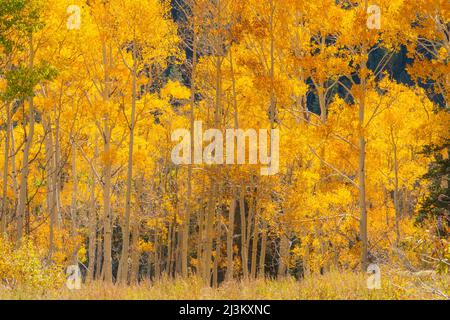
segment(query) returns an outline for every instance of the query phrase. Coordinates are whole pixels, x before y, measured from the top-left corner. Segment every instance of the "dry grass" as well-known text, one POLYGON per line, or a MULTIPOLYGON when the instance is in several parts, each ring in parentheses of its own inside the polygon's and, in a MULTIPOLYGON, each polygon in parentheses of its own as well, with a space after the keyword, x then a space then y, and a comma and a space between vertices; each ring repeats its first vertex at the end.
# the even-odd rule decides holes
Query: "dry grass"
POLYGON ((101 283, 93 283, 89 285, 84 285, 81 290, 71 291, 66 288, 55 290, 28 290, 23 288, 12 290, 0 289, 0 299, 39 299, 90 300, 176 300, 180 299, 197 300, 258 300, 262 299, 273 300, 363 300, 392 299, 396 300, 427 299, 447 299, 450 295, 450 275, 434 275, 421 278, 415 276, 393 271, 383 271, 382 290, 368 290, 366 286, 366 275, 349 272, 331 272, 322 276, 314 276, 298 281, 289 278, 282 280, 259 280, 246 282, 242 281, 222 284, 218 289, 205 288, 197 278, 171 280, 165 279, 155 283, 142 283, 134 287, 116 286, 107 286, 101 283))

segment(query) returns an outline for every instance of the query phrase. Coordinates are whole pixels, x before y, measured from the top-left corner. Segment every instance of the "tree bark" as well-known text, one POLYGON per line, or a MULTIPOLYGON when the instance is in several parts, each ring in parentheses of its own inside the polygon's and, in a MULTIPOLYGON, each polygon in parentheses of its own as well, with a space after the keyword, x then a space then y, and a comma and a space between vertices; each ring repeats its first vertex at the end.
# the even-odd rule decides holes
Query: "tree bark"
POLYGON ((131 113, 129 133, 129 139, 128 162, 127 172, 126 193, 124 230, 122 235, 123 239, 122 252, 120 262, 120 273, 118 276, 119 283, 127 283, 129 250, 130 230, 130 221, 131 201, 133 166, 134 135, 135 128, 136 106, 137 92, 136 94, 137 86, 137 60, 135 47, 133 49, 133 59, 132 82, 132 92, 131 113))
POLYGON ((288 265, 289 251, 289 240, 286 234, 283 233, 281 236, 280 243, 280 257, 278 269, 278 277, 281 278, 286 276, 288 268, 287 265, 288 265))
POLYGON ((8 210, 8 198, 7 194, 8 186, 9 162, 10 137, 11 131, 11 120, 10 103, 6 102, 5 106, 6 110, 6 126, 5 135, 6 133, 5 142, 4 158, 3 177, 3 189, 1 209, 1 217, 0 236, 7 237, 8 210))
POLYGON ((228 225, 227 236, 227 270, 226 277, 227 281, 231 281, 233 278, 234 270, 233 247, 234 227, 234 223, 236 211, 236 205, 237 197, 235 188, 233 186, 233 194, 229 211, 228 225))
MULTIPOLYGON (((102 271, 104 274, 104 282, 111 283, 113 282, 112 269, 112 248, 111 244, 112 240, 112 234, 111 199, 111 173, 112 169, 111 156, 111 130, 109 122, 110 118, 108 111, 103 116, 103 134, 105 163, 103 165, 103 177, 104 181, 103 190, 104 218, 104 254, 102 271)), ((110 82, 109 73, 109 65, 112 61, 108 61, 107 45, 103 42, 102 47, 103 62, 104 72, 104 84, 103 101, 108 102, 110 97, 109 80, 110 82)))
POLYGON ((94 278, 95 260, 96 236, 97 217, 95 193, 96 181, 95 173, 91 171, 91 177, 90 196, 89 219, 89 246, 89 265, 87 277, 88 282, 92 282, 94 278))
POLYGON ((248 279, 248 251, 246 235, 246 230, 245 197, 245 189, 243 185, 241 188, 239 202, 240 209, 241 227, 241 255, 242 263, 243 275, 244 279, 248 279))
POLYGON ((398 247, 400 240, 400 228, 399 226, 401 213, 400 206, 400 201, 399 196, 400 198, 399 192, 400 194, 399 187, 399 171, 397 143, 394 136, 393 130, 391 127, 391 137, 393 146, 394 164, 394 197, 395 219, 396 239, 395 243, 397 247, 398 247))
POLYGON ((49 228, 49 245, 48 260, 51 260, 54 248, 55 210, 55 200, 54 179, 55 171, 54 164, 54 160, 53 135, 50 118, 43 117, 43 123, 45 134, 45 155, 46 163, 45 165, 47 185, 47 208, 49 216, 50 223, 49 228))
POLYGON ((181 261, 182 275, 185 279, 188 275, 188 251, 190 224, 190 220, 192 212, 192 175, 193 165, 194 143, 195 104, 196 78, 197 42, 197 35, 195 29, 195 12, 192 17, 193 44, 192 45, 193 55, 192 59, 191 82, 190 112, 190 124, 191 146, 191 162, 188 166, 187 185, 187 199, 182 236, 181 255, 181 261))
MULTIPOLYGON (((72 143, 72 181, 73 185, 72 192, 71 215, 71 220, 72 224, 71 233, 72 239, 76 239, 77 235, 77 204, 78 188, 77 165, 76 167, 77 153, 76 142, 73 140, 72 143)), ((75 244, 74 250, 72 254, 72 265, 78 265, 78 256, 79 244, 75 244)), ((74 137, 71 139, 76 139, 74 137)))
MULTIPOLYGON (((362 74, 361 83, 362 89, 359 104, 359 162, 358 166, 359 186, 359 196, 360 218, 360 227, 361 249, 361 263, 362 271, 366 272, 368 265, 368 246, 367 223, 366 191, 366 140, 364 131, 365 129, 365 114, 366 84, 367 58, 364 58, 361 64, 361 76, 362 74)), ((365 54, 367 50, 367 46, 365 42, 362 47, 362 52, 365 54)), ((367 12, 368 4, 367 0, 365 0, 364 12, 367 12)))
POLYGON ((266 224, 265 220, 262 221, 261 238, 261 247, 260 252, 259 271, 259 277, 264 279, 265 275, 265 265, 267 241, 266 224))
POLYGON ((131 233, 131 241, 132 239, 131 248, 131 261, 130 280, 130 284, 135 286, 138 282, 139 270, 140 264, 139 266, 140 260, 140 254, 138 246, 140 233, 139 235, 139 221, 135 221, 132 228, 131 233))
MULTIPOLYGON (((29 130, 27 135, 24 127, 25 137, 25 144, 23 152, 23 156, 20 185, 17 214, 17 241, 19 245, 23 236, 24 217, 25 217, 28 198, 27 193, 27 180, 29 172, 29 156, 31 149, 33 141, 34 133, 35 115, 34 102, 33 97, 29 97, 28 100, 29 109, 28 112, 29 130)), ((33 37, 30 33, 29 40, 29 48, 30 52, 29 57, 29 67, 31 71, 34 66, 34 56, 33 37)))
POLYGON ((259 227, 257 221, 258 223, 258 218, 256 214, 256 209, 255 212, 253 227, 252 247, 251 254, 252 252, 251 258, 252 256, 251 263, 251 278, 254 279, 256 278, 257 264, 257 245, 259 240, 258 233, 258 229, 259 227))

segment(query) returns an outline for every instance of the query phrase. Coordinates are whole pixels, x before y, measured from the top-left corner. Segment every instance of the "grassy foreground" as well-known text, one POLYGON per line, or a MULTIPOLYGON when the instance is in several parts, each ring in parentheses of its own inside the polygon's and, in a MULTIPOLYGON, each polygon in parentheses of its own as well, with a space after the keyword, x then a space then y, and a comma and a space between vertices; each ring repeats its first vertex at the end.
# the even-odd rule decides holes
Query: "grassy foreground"
POLYGON ((169 300, 173 299, 204 300, 257 300, 262 299, 279 300, 352 299, 364 300, 371 299, 393 299, 397 300, 412 299, 448 299, 450 295, 450 275, 434 275, 420 276, 398 272, 389 272, 383 274, 381 290, 368 290, 366 286, 366 275, 349 272, 331 272, 325 275, 312 276, 299 281, 290 278, 282 280, 258 280, 246 282, 242 281, 222 284, 218 289, 205 288, 197 278, 170 280, 165 279, 155 283, 143 283, 139 285, 127 287, 123 286, 107 286, 99 282, 83 286, 81 290, 71 291, 64 287, 56 290, 30 289, 0 289, 0 299, 60 299, 69 300, 73 299, 82 300, 88 299, 103 300, 169 300))

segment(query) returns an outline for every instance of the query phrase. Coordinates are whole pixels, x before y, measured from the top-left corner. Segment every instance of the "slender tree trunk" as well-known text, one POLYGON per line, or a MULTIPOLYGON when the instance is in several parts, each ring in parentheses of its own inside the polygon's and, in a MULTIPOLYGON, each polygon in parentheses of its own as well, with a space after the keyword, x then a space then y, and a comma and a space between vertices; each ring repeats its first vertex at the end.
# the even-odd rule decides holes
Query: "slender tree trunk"
MULTIPOLYGON (((96 252, 96 260, 95 265, 96 263, 94 278, 101 281, 102 268, 103 248, 103 238, 102 240, 103 229, 102 220, 99 214, 96 211, 95 230, 96 252)), ((94 159, 94 165, 99 154, 98 139, 97 134, 95 138, 94 159)), ((95 175, 94 170, 92 166, 92 174, 95 175)), ((96 181, 99 182, 101 185, 101 181, 96 181)), ((94 204, 97 205, 97 203, 94 204)), ((94 191, 95 193, 95 188, 94 191)))
POLYGON ((100 280, 102 280, 102 274, 103 274, 102 270, 103 260, 102 262, 103 256, 103 238, 102 240, 103 228, 102 221, 100 217, 98 217, 97 222, 97 228, 99 229, 96 235, 97 246, 96 253, 96 262, 95 279, 100 280))
POLYGON ((227 281, 231 281, 233 278, 234 267, 233 250, 234 225, 235 216, 236 212, 236 205, 237 197, 235 188, 233 186, 233 194, 231 204, 229 211, 228 225, 227 236, 227 270, 226 277, 227 281))
POLYGON ((160 279, 161 272, 159 254, 159 239, 157 230, 155 230, 154 242, 155 244, 154 255, 154 259, 155 277, 154 275, 155 281, 159 281, 160 279))
POLYGON ((171 274, 171 270, 172 246, 172 240, 173 226, 172 221, 169 221, 169 225, 167 237, 167 242, 168 240, 167 247, 167 253, 165 270, 167 274, 167 275, 169 278, 171 274))
POLYGON ((322 123, 326 123, 327 121, 327 110, 326 101, 325 90, 323 86, 319 85, 317 86, 316 86, 319 99, 319 103, 321 114, 321 121, 322 123))
POLYGON ((182 274, 182 248, 184 224, 179 226, 179 230, 178 228, 176 239, 177 237, 177 245, 175 261, 175 271, 176 277, 183 277, 182 274))
MULTIPOLYGON (((77 236, 77 206, 78 188, 77 165, 76 167, 77 153, 76 142, 72 140, 72 176, 73 184, 72 192, 71 215, 72 224, 71 235, 74 240, 77 236)), ((76 244, 72 255, 72 264, 77 266, 78 262, 78 256, 79 244, 76 244)), ((71 139, 75 139, 74 137, 71 139)))
POLYGON ((218 278, 219 264, 221 257, 221 226, 219 222, 217 222, 216 225, 216 234, 215 255, 214 260, 213 281, 213 286, 214 288, 218 288, 218 278))
POLYGON ((190 126, 191 148, 191 161, 188 166, 187 189, 187 203, 186 205, 182 237, 181 254, 181 261, 182 275, 185 279, 188 275, 188 251, 190 224, 190 220, 192 212, 192 175, 193 165, 194 143, 195 104, 196 82, 197 46, 197 35, 195 29, 195 14, 193 14, 192 19, 193 42, 192 45, 193 55, 192 59, 191 82, 190 112, 190 126))
POLYGON ((243 275, 244 279, 248 279, 248 250, 246 236, 246 225, 245 202, 245 189, 243 185, 241 188, 239 202, 240 209, 241 227, 241 257, 242 261, 243 275))
POLYGON ((147 260, 147 276, 150 281, 152 281, 152 253, 148 253, 147 260))
POLYGON ((60 113, 57 114, 57 105, 55 103, 55 129, 54 148, 53 181, 54 211, 55 209, 54 216, 54 225, 57 230, 61 227, 61 219, 62 221, 61 212, 61 207, 60 194, 61 186, 60 188, 61 180, 61 159, 60 136, 60 113))
POLYGON ((110 197, 111 197, 111 159, 109 159, 110 151, 110 130, 107 123, 108 119, 104 119, 104 151, 105 155, 108 155, 107 163, 104 164, 104 175, 103 173, 104 181, 103 191, 104 213, 104 255, 103 264, 104 280, 108 283, 112 283, 113 280, 112 275, 112 256, 111 258, 112 250, 111 242, 112 240, 112 225, 110 197))
MULTIPOLYGON (((359 164, 358 168, 359 178, 359 196, 360 218, 360 234, 362 246, 361 251, 361 262, 364 272, 367 268, 368 262, 368 246, 367 223, 366 194, 366 171, 365 167, 366 151, 366 142, 365 137, 363 132, 364 118, 365 104, 362 100, 360 103, 359 119, 360 123, 359 152, 359 164)), ((360 99, 365 99, 365 95, 360 99)))
POLYGON ((97 218, 95 194, 96 180, 95 174, 92 169, 91 176, 90 196, 89 219, 89 265, 87 277, 88 282, 92 282, 94 278, 95 261, 96 233, 97 218))
POLYGON ((55 171, 54 164, 54 160, 53 135, 50 118, 43 117, 43 124, 45 132, 45 156, 46 162, 45 166, 46 170, 47 190, 47 208, 49 216, 50 223, 49 230, 49 246, 48 259, 51 260, 54 248, 54 244, 55 212, 55 202, 54 177, 55 171))
MULTIPOLYGON (((238 188, 233 185, 232 190, 233 194, 229 213, 227 239, 227 281, 231 281, 233 279, 234 271, 234 250, 233 246, 234 230, 235 218, 236 212, 236 208, 238 193, 238 188)), ((229 51, 230 57, 230 65, 232 84, 233 99, 234 115, 234 126, 236 130, 239 126, 238 115, 238 108, 236 86, 232 48, 231 47, 229 51)), ((237 141, 236 139, 233 135, 233 140, 237 141)))
POLYGON ((259 264, 259 277, 264 279, 265 275, 265 265, 267 241, 266 224, 265 220, 262 220, 261 239, 260 259, 259 264))
POLYGON ((13 185, 14 197, 14 201, 13 203, 14 209, 15 210, 11 209, 12 212, 17 209, 19 195, 19 191, 17 175, 16 162, 16 157, 15 140, 14 129, 13 131, 11 127, 10 137, 11 141, 11 172, 13 185))
MULTIPOLYGON (((247 259, 247 263, 252 261, 249 261, 250 250, 251 234, 253 222, 254 214, 255 216, 254 204, 254 200, 252 196, 249 199, 249 208, 247 218, 246 230, 246 234, 245 239, 246 239, 246 243, 245 247, 247 248, 246 255, 247 259)), ((249 273, 250 275, 250 271, 249 269, 249 273)))
POLYGON ((399 188, 399 168, 397 154, 397 145, 392 129, 391 130, 391 137, 393 145, 394 161, 394 196, 395 218, 396 240, 395 242, 397 247, 398 247, 400 240, 400 228, 399 226, 401 213, 400 209, 399 188))
POLYGON ((211 186, 212 192, 210 193, 209 200, 208 208, 206 214, 205 228, 206 230, 206 244, 204 254, 204 280, 205 284, 210 285, 211 273, 211 262, 213 241, 214 219, 216 189, 216 185, 211 179, 211 186))
MULTIPOLYGON (((111 156, 111 129, 109 123, 109 114, 107 111, 103 116, 103 129, 104 151, 107 160, 104 164, 103 173, 103 177, 104 181, 103 190, 104 218, 104 254, 102 271, 104 274, 104 281, 108 283, 113 283, 112 268, 112 244, 111 246, 112 238, 112 230, 111 195, 111 173, 112 169, 111 156)), ((108 59, 107 47, 104 42, 102 45, 103 64, 104 70, 104 101, 108 102, 110 98, 109 80, 109 68, 111 63, 108 59)))
POLYGON ((133 47, 133 60, 132 83, 132 97, 131 110, 129 142, 127 175, 126 190, 125 217, 123 235, 122 234, 123 240, 122 252, 119 271, 121 271, 118 278, 120 283, 127 283, 128 266, 129 250, 130 228, 131 195, 132 190, 133 162, 134 139, 136 106, 137 92, 136 94, 137 86, 137 64, 136 51, 133 47))
POLYGON ((206 214, 204 208, 200 208, 200 210, 198 210, 198 218, 197 216, 198 224, 198 237, 200 240, 197 245, 197 272, 199 276, 203 279, 204 275, 204 251, 206 238, 205 233, 204 222, 206 214))
MULTIPOLYGON (((23 236, 24 217, 25 217, 28 199, 27 194, 27 180, 29 172, 29 156, 33 142, 35 118, 34 101, 33 97, 29 97, 28 102, 29 108, 28 113, 29 129, 28 134, 25 134, 25 144, 23 152, 22 170, 21 175, 20 190, 18 202, 17 217, 17 241, 19 244, 23 236)), ((34 66, 34 57, 33 38, 30 34, 29 41, 29 47, 30 51, 29 58, 29 67, 31 71, 34 66)), ((26 132, 25 127, 24 130, 26 132)))
POLYGON ((280 259, 278 269, 278 277, 280 278, 285 277, 288 269, 287 267, 289 254, 289 240, 286 234, 283 233, 281 236, 280 243, 280 259))
POLYGON ((271 93, 270 91, 270 115, 271 129, 274 129, 275 125, 276 113, 276 106, 275 83, 275 40, 274 27, 275 21, 274 23, 275 4, 274 0, 270 0, 270 16, 269 23, 270 45, 270 68, 269 72, 271 93))
POLYGON ((364 137, 360 137, 359 145, 360 149, 359 162, 359 196, 360 218, 360 235, 362 244, 361 261, 363 270, 366 270, 366 266, 368 265, 368 246, 367 223, 366 195, 365 176, 365 158, 366 142, 364 137))
POLYGON ((256 210, 255 209, 255 214, 253 228, 252 248, 251 253, 252 253, 251 266, 251 278, 254 279, 256 278, 257 264, 257 245, 259 240, 258 235, 258 229, 259 227, 257 222, 258 218, 256 214, 256 210))
POLYGON ((5 142, 4 158, 3 177, 3 190, 1 208, 1 217, 0 236, 8 237, 7 236, 8 212, 8 198, 7 194, 8 186, 9 162, 10 137, 11 133, 11 120, 10 103, 6 102, 5 106, 6 110, 6 126, 5 135, 6 133, 5 142))
POLYGON ((136 220, 133 224, 131 235, 132 244, 131 245, 131 262, 130 283, 135 286, 138 282, 139 270, 140 254, 138 246, 139 238, 140 234, 139 233, 139 222, 136 220))
POLYGON ((172 251, 169 259, 170 263, 170 269, 169 267, 170 272, 169 272, 171 276, 174 275, 176 262, 177 246, 177 216, 179 213, 178 211, 175 215, 174 213, 173 221, 172 236, 171 244, 172 242, 172 251))
MULTIPOLYGON (((211 259, 214 236, 214 223, 218 223, 216 220, 216 201, 219 200, 218 194, 219 188, 218 182, 213 179, 211 181, 212 192, 211 199, 211 206, 207 213, 207 219, 206 223, 207 231, 206 264, 205 282, 210 286, 211 274, 211 259)), ((220 128, 220 123, 222 111, 222 59, 221 55, 222 51, 222 42, 220 36, 216 36, 215 46, 216 62, 215 68, 216 74, 215 78, 216 82, 215 86, 216 96, 215 101, 214 120, 215 128, 220 128)), ((221 21, 222 5, 221 0, 218 0, 216 4, 217 12, 216 19, 217 17, 217 25, 221 26, 221 21)), ((216 269, 216 260, 214 261, 213 285, 215 285, 215 278, 217 270, 216 269)), ((213 169, 213 171, 218 173, 219 170, 213 169)), ((219 237, 215 240, 220 242, 219 237)))
POLYGON ((386 226, 388 227, 390 226, 389 217, 389 206, 388 195, 387 190, 385 186, 383 186, 383 200, 384 198, 383 204, 385 208, 385 212, 386 226))
MULTIPOLYGON (((363 273, 367 270, 368 262, 368 245, 367 222, 366 192, 366 140, 364 131, 365 129, 365 123, 366 85, 367 58, 364 58, 361 64, 361 85, 362 89, 360 97, 359 106, 359 162, 358 166, 359 186, 359 196, 360 218, 360 226, 361 250, 361 265, 363 273)), ((367 50, 367 44, 363 43, 362 50, 363 54, 366 54, 367 50)), ((367 12, 368 2, 369 1, 365 0, 364 12, 367 12)))
POLYGON ((306 243, 305 246, 305 255, 303 259, 303 270, 304 276, 305 278, 309 277, 311 273, 310 262, 310 256, 309 254, 310 248, 308 243, 306 243))

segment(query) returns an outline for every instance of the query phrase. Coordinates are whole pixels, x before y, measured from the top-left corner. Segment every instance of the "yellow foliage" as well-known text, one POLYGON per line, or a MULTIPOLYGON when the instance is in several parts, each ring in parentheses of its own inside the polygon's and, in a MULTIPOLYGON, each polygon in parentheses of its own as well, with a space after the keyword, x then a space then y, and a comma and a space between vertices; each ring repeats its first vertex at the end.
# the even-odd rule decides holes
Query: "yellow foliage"
POLYGON ((64 275, 61 266, 54 264, 47 265, 44 257, 40 256, 34 244, 29 240, 23 238, 21 245, 15 249, 13 244, 6 240, 0 238, 0 273, 1 285, 7 288, 13 289, 22 288, 32 288, 42 290, 59 288, 62 284, 64 280, 64 275))

